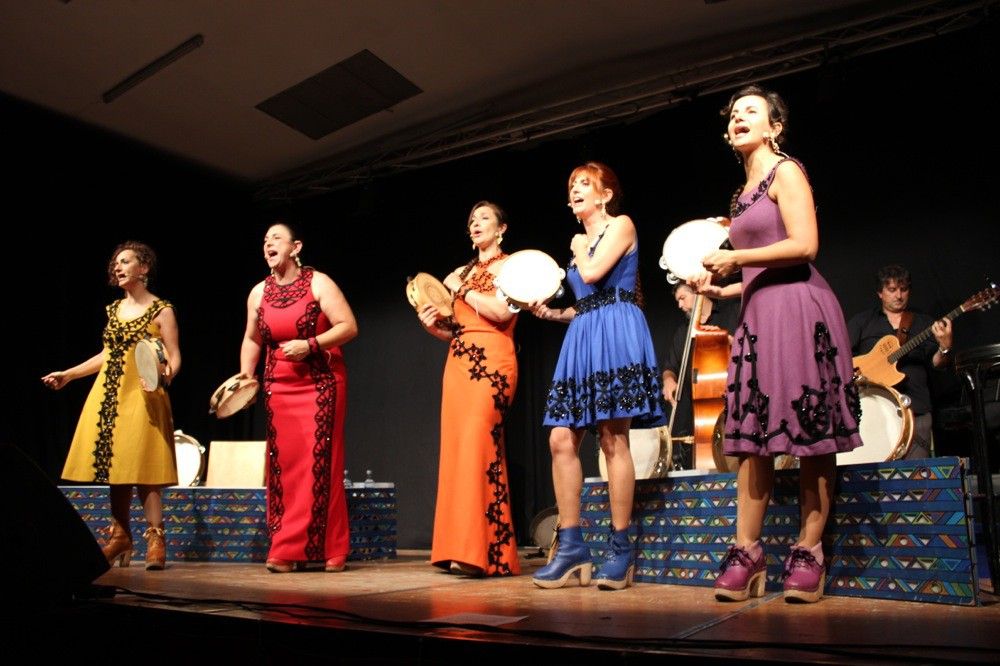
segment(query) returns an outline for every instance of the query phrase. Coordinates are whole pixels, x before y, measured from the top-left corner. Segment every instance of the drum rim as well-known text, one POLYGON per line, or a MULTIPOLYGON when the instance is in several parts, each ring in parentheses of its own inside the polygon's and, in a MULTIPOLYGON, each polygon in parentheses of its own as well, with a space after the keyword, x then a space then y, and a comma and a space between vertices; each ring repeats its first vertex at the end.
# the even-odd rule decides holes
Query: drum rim
POLYGON ((425 303, 434 304, 445 318, 453 315, 453 310, 450 298, 434 299, 430 298, 424 283, 428 283, 435 288, 439 287, 445 294, 450 294, 450 290, 439 280, 431 274, 426 272, 419 272, 408 280, 406 291, 407 297, 412 307, 419 310, 425 303), (424 303, 420 302, 422 298, 424 303))

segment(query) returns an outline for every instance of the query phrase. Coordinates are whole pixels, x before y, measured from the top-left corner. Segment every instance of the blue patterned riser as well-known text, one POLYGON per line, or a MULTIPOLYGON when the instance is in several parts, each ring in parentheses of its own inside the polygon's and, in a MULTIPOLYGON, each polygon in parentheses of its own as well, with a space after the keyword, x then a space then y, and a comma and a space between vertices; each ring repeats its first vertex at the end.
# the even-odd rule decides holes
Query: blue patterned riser
MULTIPOLYGON (((921 601, 967 605, 976 603, 979 591, 965 460, 954 458, 846 466, 839 469, 834 511, 823 538, 829 567, 826 594, 921 601)), ((647 582, 712 587, 725 552, 735 537, 736 495, 735 474, 710 474, 637 481, 632 533, 637 549, 636 580, 647 582)), ((796 542, 799 530, 798 469, 776 472, 775 489, 765 524, 763 538, 768 565, 768 590, 780 590, 782 564, 789 547, 796 542)), ((585 483, 581 499, 582 525, 596 562, 602 557, 610 524, 606 482, 585 483)))
MULTIPOLYGON (((270 542, 266 530, 266 497, 264 489, 237 489, 172 487, 164 490, 163 497, 167 557, 169 561, 264 562, 270 542)), ((394 488, 356 488, 347 490, 351 552, 348 560, 394 559, 396 555, 396 504, 394 488)), ((59 487, 94 534, 108 526, 111 519, 108 486, 63 486, 59 487)), ((146 545, 142 535, 146 527, 139 498, 133 497, 131 512, 135 559, 144 559, 146 545)))

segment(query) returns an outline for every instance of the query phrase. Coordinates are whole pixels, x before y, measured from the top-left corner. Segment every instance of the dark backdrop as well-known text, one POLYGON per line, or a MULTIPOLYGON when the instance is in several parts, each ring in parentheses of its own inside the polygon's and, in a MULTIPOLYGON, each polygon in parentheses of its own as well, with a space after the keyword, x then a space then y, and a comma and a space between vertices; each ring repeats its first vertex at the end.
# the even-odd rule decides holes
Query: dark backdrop
MULTIPOLYGON (((674 226, 690 219, 725 214, 730 195, 744 174, 721 138, 725 123, 718 113, 729 93, 696 98, 676 108, 621 124, 376 181, 280 208, 252 202, 252 188, 8 98, 0 100, 6 162, 5 234, 10 267, 2 342, 11 366, 4 384, 0 437, 25 449, 56 481, 91 379, 77 382, 54 394, 37 381, 45 372, 76 364, 99 350, 105 304, 118 296, 105 282, 105 264, 114 245, 129 237, 149 242, 159 253, 162 267, 153 292, 176 303, 184 366, 171 391, 176 426, 201 441, 262 438, 260 407, 221 422, 208 416, 208 396, 220 381, 237 371, 247 292, 266 273, 260 244, 268 219, 290 213, 303 228, 305 261, 328 273, 342 286, 359 320, 360 336, 344 348, 350 375, 346 457, 350 478, 362 479, 367 469, 398 486, 400 547, 426 547, 430 541, 436 480, 439 393, 446 346, 423 332, 403 294, 406 277, 422 270, 442 275, 472 257, 464 227, 470 205, 483 197, 501 203, 511 218, 504 249, 540 248, 564 262, 576 224, 566 207, 565 182, 572 168, 588 158, 604 161, 617 171, 625 191, 623 209, 637 221, 641 242, 641 271, 650 325, 661 349, 680 320, 657 262, 663 241, 674 226)), ((913 306, 936 316, 950 310, 998 273, 993 189, 997 179, 997 33, 996 20, 973 29, 771 81, 792 108, 785 149, 805 162, 815 190, 822 240, 817 266, 835 289, 848 315, 874 305, 874 273, 883 263, 904 262, 914 275, 913 306)), ((564 329, 523 314, 517 328, 521 382, 508 423, 508 456, 517 530, 523 544, 531 517, 552 503, 546 433, 539 425, 544 397, 564 329)), ((959 349, 1000 341, 996 310, 969 314, 956 323, 959 349)), ((938 408, 960 401, 960 386, 951 373, 938 373, 934 386, 938 408)), ((968 453, 966 437, 939 433, 939 448, 948 453, 968 453)), ((589 474, 596 473, 596 446, 588 440, 584 457, 589 474)))

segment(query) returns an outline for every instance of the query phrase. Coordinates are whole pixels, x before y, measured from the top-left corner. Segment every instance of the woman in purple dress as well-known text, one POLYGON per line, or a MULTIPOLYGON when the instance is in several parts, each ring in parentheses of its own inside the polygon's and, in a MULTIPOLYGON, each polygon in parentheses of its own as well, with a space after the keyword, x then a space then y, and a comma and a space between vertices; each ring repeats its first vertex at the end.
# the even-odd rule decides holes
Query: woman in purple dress
POLYGON ((691 282, 701 294, 718 297, 742 296, 742 306, 734 337, 726 393, 724 453, 740 457, 737 479, 737 522, 735 543, 728 550, 714 588, 718 600, 740 600, 764 594, 766 567, 760 537, 774 479, 774 455, 788 454, 800 457, 800 533, 785 562, 784 594, 786 601, 814 602, 821 598, 826 578, 821 540, 832 502, 836 469, 836 453, 862 445, 858 430, 860 401, 853 374, 846 324, 835 294, 812 264, 818 252, 818 230, 811 189, 802 165, 780 151, 778 142, 787 126, 787 107, 778 95, 754 85, 738 90, 723 113, 729 117, 726 137, 743 164, 747 181, 735 194, 731 207, 730 250, 716 250, 702 261, 707 273, 691 282), (742 270, 742 282, 723 286, 712 283, 742 270))

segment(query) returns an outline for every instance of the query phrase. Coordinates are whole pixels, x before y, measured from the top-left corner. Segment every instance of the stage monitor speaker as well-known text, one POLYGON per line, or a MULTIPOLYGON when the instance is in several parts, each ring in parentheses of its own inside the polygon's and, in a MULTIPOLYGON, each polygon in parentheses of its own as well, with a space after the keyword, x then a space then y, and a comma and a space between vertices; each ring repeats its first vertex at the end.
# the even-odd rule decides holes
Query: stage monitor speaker
POLYGON ((209 448, 206 487, 225 488, 264 488, 265 473, 266 441, 211 441, 209 448))
POLYGON ((0 571, 5 572, 6 601, 14 600, 32 606, 44 605, 56 600, 69 600, 110 568, 90 530, 66 497, 20 449, 8 444, 0 444, 0 469, 4 470, 5 479, 0 486, 0 571))

